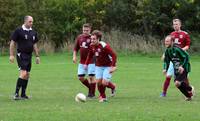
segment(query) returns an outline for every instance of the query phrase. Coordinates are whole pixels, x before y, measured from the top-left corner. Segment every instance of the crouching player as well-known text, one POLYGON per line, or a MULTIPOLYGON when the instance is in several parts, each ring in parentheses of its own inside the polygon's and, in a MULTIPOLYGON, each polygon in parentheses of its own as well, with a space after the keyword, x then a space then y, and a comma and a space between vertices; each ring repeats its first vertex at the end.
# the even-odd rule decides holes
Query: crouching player
POLYGON ((164 67, 163 73, 164 72, 166 75, 166 71, 169 67, 170 63, 170 61, 172 62, 174 67, 174 71, 175 79, 174 78, 175 85, 185 96, 187 101, 188 101, 192 100, 193 92, 193 87, 192 87, 184 82, 187 78, 188 74, 190 71, 190 69, 189 56, 187 52, 181 49, 181 48, 174 45, 173 44, 172 36, 170 35, 168 35, 165 39, 164 44, 165 42, 165 47, 167 48, 165 52, 164 67))
POLYGON ((111 96, 114 96, 116 86, 111 81, 112 74, 116 69, 116 59, 117 57, 115 53, 109 45, 101 40, 102 36, 102 33, 98 30, 94 30, 91 35, 91 40, 90 51, 89 51, 85 65, 85 68, 87 68, 87 66, 94 55, 96 59, 95 64, 96 68, 95 69, 95 73, 98 89, 98 90, 100 94, 99 98, 99 102, 103 102, 107 101, 106 95, 105 93, 106 87, 111 88, 111 96))

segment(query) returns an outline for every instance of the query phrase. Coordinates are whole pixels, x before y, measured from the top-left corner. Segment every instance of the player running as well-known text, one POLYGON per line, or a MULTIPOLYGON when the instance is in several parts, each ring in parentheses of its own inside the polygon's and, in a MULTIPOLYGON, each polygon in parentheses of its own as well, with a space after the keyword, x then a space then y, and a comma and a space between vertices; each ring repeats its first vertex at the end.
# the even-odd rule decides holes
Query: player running
POLYGON ((102 34, 99 30, 95 30, 92 32, 91 39, 91 44, 87 59, 85 63, 85 68, 87 68, 89 64, 93 57, 94 55, 96 59, 95 64, 96 68, 95 69, 95 74, 98 87, 99 92, 100 94, 99 98, 99 102, 103 102, 107 101, 106 95, 105 93, 106 87, 111 88, 111 96, 114 96, 116 86, 111 81, 112 74, 116 69, 116 59, 117 57, 115 53, 109 45, 101 40, 102 36, 102 34))
POLYGON ((165 38, 165 47, 167 48, 164 54, 165 58, 164 59, 164 69, 163 71, 165 74, 170 65, 170 61, 171 62, 173 63, 174 71, 174 81, 175 85, 185 96, 187 101, 188 101, 192 100, 193 92, 193 87, 186 83, 185 80, 187 80, 188 72, 189 74, 190 70, 189 56, 187 52, 183 50, 175 44, 174 43, 171 35, 170 35, 165 38))

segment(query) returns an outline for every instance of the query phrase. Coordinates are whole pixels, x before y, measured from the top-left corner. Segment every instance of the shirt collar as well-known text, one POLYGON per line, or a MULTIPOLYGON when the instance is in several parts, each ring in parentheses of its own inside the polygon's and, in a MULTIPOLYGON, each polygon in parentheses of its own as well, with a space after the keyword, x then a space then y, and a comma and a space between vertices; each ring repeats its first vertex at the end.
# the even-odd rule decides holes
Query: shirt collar
POLYGON ((24 23, 22 26, 22 29, 28 31, 32 30, 32 28, 29 28, 29 29, 25 27, 24 23))

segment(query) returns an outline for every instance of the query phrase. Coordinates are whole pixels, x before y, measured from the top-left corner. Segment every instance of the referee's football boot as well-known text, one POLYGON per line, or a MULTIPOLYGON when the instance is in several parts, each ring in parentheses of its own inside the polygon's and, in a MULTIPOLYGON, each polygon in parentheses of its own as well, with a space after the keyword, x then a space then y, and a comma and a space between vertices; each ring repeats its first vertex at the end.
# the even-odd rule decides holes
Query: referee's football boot
POLYGON ((22 98, 19 96, 20 95, 16 93, 13 97, 13 100, 20 100, 22 98))
POLYGON ((21 95, 21 99, 23 100, 30 99, 27 95, 21 95))

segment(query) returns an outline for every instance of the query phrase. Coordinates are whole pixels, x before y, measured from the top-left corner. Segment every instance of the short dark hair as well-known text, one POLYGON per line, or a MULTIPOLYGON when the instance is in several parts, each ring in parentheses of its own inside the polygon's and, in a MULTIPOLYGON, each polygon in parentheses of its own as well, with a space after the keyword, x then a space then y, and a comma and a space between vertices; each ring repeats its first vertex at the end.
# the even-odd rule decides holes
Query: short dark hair
POLYGON ((102 37, 102 32, 98 30, 94 30, 91 35, 95 35, 99 40, 100 42, 102 37))
POLYGON ((86 23, 82 25, 84 26, 82 27, 87 27, 91 28, 92 27, 90 23, 86 23))
POLYGON ((173 18, 173 22, 177 22, 176 21, 180 22, 180 25, 182 23, 180 19, 179 18, 175 18, 174 20, 173 18))

